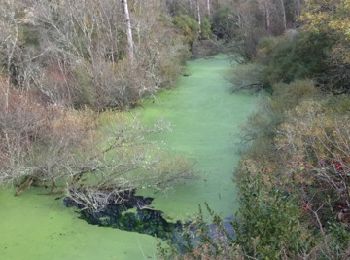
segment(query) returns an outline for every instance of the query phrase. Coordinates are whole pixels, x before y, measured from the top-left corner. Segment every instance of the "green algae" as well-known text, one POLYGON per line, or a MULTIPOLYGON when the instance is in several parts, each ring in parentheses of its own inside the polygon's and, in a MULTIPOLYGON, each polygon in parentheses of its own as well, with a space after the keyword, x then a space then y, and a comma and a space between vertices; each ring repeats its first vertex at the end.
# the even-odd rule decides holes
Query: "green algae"
MULTIPOLYGON (((188 62, 189 77, 183 77, 178 81, 177 88, 163 91, 153 99, 146 100, 141 108, 131 111, 132 115, 137 115, 150 125, 155 121, 161 118, 171 123, 172 131, 163 133, 154 137, 155 141, 165 141, 164 147, 175 154, 181 154, 196 162, 195 168, 198 173, 199 178, 180 186, 176 186, 166 194, 155 194, 154 207, 165 212, 166 216, 171 220, 186 219, 198 211, 198 205, 206 202, 215 210, 225 216, 232 215, 235 199, 235 193, 232 178, 233 169, 239 159, 236 149, 240 127, 254 107, 257 98, 247 94, 230 94, 230 83, 226 81, 224 75, 230 68, 229 59, 225 56, 218 56, 210 59, 199 59, 188 62)), ((0 259, 7 259, 121 259, 155 259, 157 240, 149 236, 108 228, 89 225, 83 220, 78 218, 78 214, 71 208, 66 208, 61 201, 52 196, 42 195, 40 190, 35 189, 25 193, 19 197, 14 197, 12 192, 8 190, 0 190, 0 259)))
POLYGON ((177 88, 161 92, 155 99, 146 100, 142 108, 138 109, 137 113, 145 122, 150 123, 161 118, 171 123, 172 130, 161 135, 156 138, 165 142, 166 148, 176 153, 181 154, 195 161, 195 168, 200 178, 184 185, 178 186, 166 194, 155 194, 156 199, 153 204, 157 209, 163 210, 171 219, 185 219, 197 212, 199 204, 208 203, 211 208, 225 216, 232 215, 235 203, 235 191, 232 179, 233 175, 233 170, 239 159, 237 151, 240 128, 254 108, 256 97, 246 93, 231 93, 231 84, 224 78, 230 69, 230 59, 226 56, 221 55, 208 59, 198 59, 188 62, 189 77, 183 77, 179 80, 177 88))
POLYGON ((155 259, 157 240, 149 236, 108 228, 101 227, 90 225, 85 221, 78 218, 78 214, 72 209, 64 206, 61 200, 55 200, 55 197, 44 195, 44 191, 36 190, 32 189, 19 197, 15 197, 12 192, 2 190, 0 193, 0 259, 22 260, 27 259, 31 260, 62 259, 68 260, 85 259, 155 259))

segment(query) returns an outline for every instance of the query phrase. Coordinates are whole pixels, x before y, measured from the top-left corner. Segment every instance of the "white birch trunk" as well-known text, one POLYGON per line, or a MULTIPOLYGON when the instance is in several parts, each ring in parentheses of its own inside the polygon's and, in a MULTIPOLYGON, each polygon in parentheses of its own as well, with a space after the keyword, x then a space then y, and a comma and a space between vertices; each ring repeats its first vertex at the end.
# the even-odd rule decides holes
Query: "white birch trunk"
POLYGON ((211 14, 211 1, 209 0, 205 1, 207 2, 207 9, 208 15, 210 18, 211 14))
POLYGON ((199 33, 201 33, 201 18, 200 11, 199 0, 196 1, 197 11, 197 17, 199 28, 199 33))
POLYGON ((125 19, 126 28, 127 42, 127 51, 128 57, 131 62, 133 62, 134 58, 134 44, 132 35, 132 31, 130 17, 129 13, 128 4, 127 0, 122 0, 124 17, 125 19))

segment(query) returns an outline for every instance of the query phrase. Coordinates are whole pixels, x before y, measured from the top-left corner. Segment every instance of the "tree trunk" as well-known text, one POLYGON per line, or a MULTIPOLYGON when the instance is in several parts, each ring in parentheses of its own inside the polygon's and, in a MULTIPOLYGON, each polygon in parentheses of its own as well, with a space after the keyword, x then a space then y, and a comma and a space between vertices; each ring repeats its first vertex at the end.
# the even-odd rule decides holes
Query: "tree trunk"
POLYGON ((262 12, 264 17, 264 23, 266 31, 269 33, 271 32, 271 20, 270 9, 269 1, 267 0, 258 0, 259 8, 262 12))
POLYGON ((282 12, 283 26, 285 32, 287 29, 287 24, 286 11, 285 7, 284 0, 280 0, 282 12))
POLYGON ((130 17, 129 13, 128 4, 127 0, 122 0, 124 17, 125 19, 126 28, 127 42, 127 52, 130 62, 133 62, 134 58, 134 44, 132 35, 132 31, 130 17))
POLYGON ((296 8, 295 13, 297 18, 299 18, 301 13, 301 1, 299 0, 295 0, 295 10, 296 8))
POLYGON ((189 6, 191 12, 191 15, 193 15, 193 4, 192 0, 187 1, 189 2, 189 4, 188 2, 189 6))
POLYGON ((199 27, 199 33, 201 33, 201 18, 200 11, 199 0, 196 0, 197 14, 198 23, 199 27))
POLYGON ((265 11, 266 27, 267 32, 271 33, 271 16, 268 4, 265 3, 264 6, 265 11))
POLYGON ((208 17, 212 16, 211 15, 211 1, 209 0, 205 1, 207 2, 207 7, 208 17))

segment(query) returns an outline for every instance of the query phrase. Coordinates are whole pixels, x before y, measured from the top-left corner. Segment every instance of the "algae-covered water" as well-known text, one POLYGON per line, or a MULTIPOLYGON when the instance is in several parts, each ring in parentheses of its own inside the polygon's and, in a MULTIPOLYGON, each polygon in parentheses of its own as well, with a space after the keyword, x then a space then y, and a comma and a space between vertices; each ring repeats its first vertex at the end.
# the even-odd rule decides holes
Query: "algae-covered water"
POLYGON ((170 217, 174 219, 185 219, 198 211, 198 205, 207 202, 212 209, 224 216, 232 215, 235 202, 235 192, 232 180, 233 170, 237 163, 239 158, 237 150, 240 128, 254 108, 257 98, 249 94, 239 93, 232 94, 231 83, 225 79, 231 69, 230 62, 227 56, 220 55, 215 57, 199 59, 188 62, 188 71, 189 77, 182 77, 178 83, 178 87, 161 93, 153 100, 149 100, 139 112, 145 121, 152 122, 161 118, 171 123, 172 131, 164 133, 159 139, 166 141, 166 147, 176 153, 184 155, 193 160, 199 179, 176 188, 165 195, 161 194, 157 196, 154 204, 157 209, 161 209, 170 217))
MULTIPOLYGON (((184 219, 196 212, 199 204, 206 202, 214 209, 224 216, 231 215, 235 204, 235 193, 232 178, 232 171, 238 160, 235 146, 238 141, 239 128, 253 109, 256 98, 246 94, 230 94, 230 83, 225 80, 225 74, 230 68, 229 59, 223 55, 207 59, 199 59, 188 62, 187 70, 190 76, 181 78, 175 88, 161 92, 155 99, 146 100, 143 107, 131 112, 140 116, 146 123, 150 123, 161 117, 172 124, 172 131, 163 134, 156 138, 164 141, 167 149, 175 153, 184 155, 196 162, 195 168, 199 178, 176 187, 167 194, 156 194, 154 204, 155 208, 163 210, 166 215, 175 219, 184 219)), ((90 225, 78 218, 78 214, 71 208, 66 208, 61 201, 52 196, 43 195, 43 190, 32 190, 18 197, 14 197, 12 192, 8 190, 0 190, 0 259, 102 259, 156 259, 156 246, 158 241, 154 237, 108 228, 104 228, 90 225)))
POLYGON ((14 197, 13 193, 5 192, 0 192, 0 259, 7 260, 53 260, 102 259, 155 259, 157 241, 152 237, 135 233, 126 232, 110 228, 106 228, 90 225, 78 218, 78 214, 63 205, 62 201, 54 199, 55 197, 45 195, 39 190, 32 190, 19 197, 14 197))

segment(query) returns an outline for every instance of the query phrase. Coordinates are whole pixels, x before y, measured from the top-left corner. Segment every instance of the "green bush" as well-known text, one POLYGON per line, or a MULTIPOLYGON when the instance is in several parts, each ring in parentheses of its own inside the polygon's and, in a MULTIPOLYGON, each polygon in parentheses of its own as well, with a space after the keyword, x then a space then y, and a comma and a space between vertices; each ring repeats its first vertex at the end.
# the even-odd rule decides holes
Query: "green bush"
POLYGON ((260 64, 256 63, 248 63, 246 64, 240 64, 234 67, 230 81, 232 84, 233 91, 242 90, 260 90, 265 85, 263 76, 264 66, 260 64))
POLYGON ((294 258, 302 258, 306 256, 312 259, 345 259, 348 251, 350 238, 347 214, 341 216, 343 205, 347 205, 346 190, 334 188, 330 183, 342 183, 347 186, 348 179, 343 177, 349 167, 349 149, 345 147, 349 140, 349 118, 350 104, 348 96, 325 96, 315 86, 312 80, 298 80, 289 84, 281 83, 273 85, 272 94, 256 114, 250 117, 245 133, 253 140, 242 158, 240 166, 237 172, 237 181, 240 192, 240 208, 236 225, 237 243, 246 255, 260 259, 294 258), (335 170, 334 162, 342 164, 342 168, 335 170), (294 226, 293 230, 288 230, 288 226, 294 226))
POLYGON ((237 24, 234 18, 235 17, 232 13, 232 11, 228 8, 219 8, 213 15, 212 20, 212 24, 213 32, 217 37, 218 39, 222 39, 226 41, 230 41, 231 40, 235 37, 235 33, 237 29, 237 24))
POLYGON ((315 78, 326 72, 328 67, 328 59, 330 50, 332 43, 332 39, 327 35, 319 33, 308 33, 304 32, 291 36, 285 36, 277 38, 265 38, 260 42, 259 49, 260 49, 258 59, 266 66, 264 72, 265 81, 270 83, 281 82, 289 83, 296 79, 315 78))
POLYGON ((94 107, 94 105, 96 101, 96 97, 94 91, 93 82, 92 82, 90 77, 84 66, 77 66, 73 71, 75 79, 73 98, 73 105, 78 108, 84 107, 85 106, 94 107))
POLYGON ((307 241, 303 238, 299 220, 299 210, 294 200, 290 195, 275 188, 270 190, 265 188, 263 183, 259 177, 252 177, 249 172, 243 172, 244 177, 239 181, 240 195, 240 209, 234 224, 236 233, 236 238, 235 243, 240 246, 245 255, 260 259, 277 259, 283 256, 294 257, 302 250, 307 241))
POLYGON ((201 38, 204 39, 210 39, 212 36, 212 31, 211 24, 208 18, 206 18, 202 21, 201 26, 201 38))
POLYGON ((25 24, 19 27, 19 39, 24 46, 27 47, 36 47, 36 48, 40 46, 40 33, 38 29, 33 26, 27 25, 25 24))
POLYGON ((181 15, 174 17, 174 23, 176 27, 180 29, 185 37, 186 42, 191 45, 192 45, 195 40, 197 39, 199 31, 199 27, 198 22, 194 19, 187 15, 181 15))
POLYGON ((288 84, 282 83, 274 84, 272 87, 273 94, 272 98, 270 102, 270 106, 273 111, 275 115, 284 113, 296 107, 302 100, 309 99, 317 97, 319 92, 315 86, 312 80, 298 80, 288 84))

